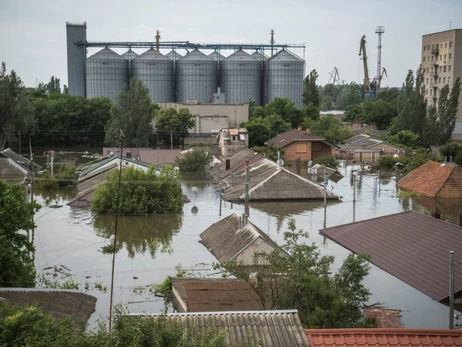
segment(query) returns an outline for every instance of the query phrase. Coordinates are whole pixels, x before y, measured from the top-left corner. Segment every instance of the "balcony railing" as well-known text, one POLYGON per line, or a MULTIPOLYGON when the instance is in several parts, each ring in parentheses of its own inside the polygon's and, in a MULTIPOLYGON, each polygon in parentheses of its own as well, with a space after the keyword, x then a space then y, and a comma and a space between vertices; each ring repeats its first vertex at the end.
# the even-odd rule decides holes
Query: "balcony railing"
POLYGON ((431 76, 436 77, 434 78, 438 77, 438 70, 437 69, 433 69, 435 70, 431 71, 431 76))
POLYGON ((431 49, 432 54, 438 54, 439 53, 438 46, 431 49))

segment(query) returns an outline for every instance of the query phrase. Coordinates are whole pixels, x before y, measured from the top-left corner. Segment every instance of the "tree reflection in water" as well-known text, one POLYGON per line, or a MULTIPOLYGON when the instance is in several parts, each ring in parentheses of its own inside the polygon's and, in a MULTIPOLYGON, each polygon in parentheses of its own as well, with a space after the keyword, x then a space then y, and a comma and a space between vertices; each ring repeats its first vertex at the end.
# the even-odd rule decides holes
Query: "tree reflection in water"
MULTIPOLYGON (((158 214, 147 216, 119 216, 118 222, 117 241, 116 252, 124 247, 127 249, 130 259, 134 257, 136 253, 144 253, 148 250, 154 259, 157 251, 166 252, 170 250, 172 237, 179 232, 182 226, 183 218, 183 214, 158 214)), ((113 237, 115 225, 115 215, 103 214, 95 214, 93 218, 93 226, 97 235, 108 239, 113 237)))

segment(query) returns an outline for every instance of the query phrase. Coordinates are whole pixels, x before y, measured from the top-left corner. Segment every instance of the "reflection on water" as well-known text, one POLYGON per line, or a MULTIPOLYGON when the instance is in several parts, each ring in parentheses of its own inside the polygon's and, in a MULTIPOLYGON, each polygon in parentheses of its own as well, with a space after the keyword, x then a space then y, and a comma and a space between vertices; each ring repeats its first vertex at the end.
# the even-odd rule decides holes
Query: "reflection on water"
MULTIPOLYGON (((172 237, 180 231, 183 221, 183 214, 159 214, 148 216, 119 216, 118 220, 117 243, 116 249, 126 248, 130 258, 134 258, 136 253, 144 253, 148 250, 151 256, 155 258, 156 253, 159 249, 161 252, 170 251, 172 237)), ((110 238, 114 235, 115 225, 115 215, 105 215, 99 214, 93 216, 93 225, 95 233, 99 236, 110 238)))
POLYGON ((67 201, 71 199, 77 195, 77 187, 65 187, 67 188, 62 188, 55 190, 51 190, 35 189, 34 193, 35 199, 39 200, 39 196, 43 202, 45 206, 56 205, 64 205, 67 201))

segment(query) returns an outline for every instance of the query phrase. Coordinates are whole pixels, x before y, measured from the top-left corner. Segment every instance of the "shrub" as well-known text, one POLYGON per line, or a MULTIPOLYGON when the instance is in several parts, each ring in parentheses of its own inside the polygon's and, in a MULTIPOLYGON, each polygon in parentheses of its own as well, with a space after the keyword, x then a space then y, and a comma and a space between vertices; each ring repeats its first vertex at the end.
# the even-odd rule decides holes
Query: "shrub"
POLYGON ((49 190, 56 189, 62 187, 72 186, 77 184, 77 178, 76 167, 71 164, 64 164, 58 169, 57 173, 53 176, 48 172, 43 175, 38 179, 36 179, 36 188, 45 190, 49 190))
POLYGON ((440 152, 443 157, 447 157, 448 162, 451 156, 454 160, 458 155, 462 155, 462 146, 455 142, 450 142, 440 147, 440 152))
POLYGON ((180 158, 176 158, 176 164, 182 172, 203 172, 205 168, 210 162, 211 157, 209 153, 203 150, 195 150, 186 153, 180 158))
POLYGON ((271 159, 269 160, 277 161, 278 157, 278 150, 280 153, 280 157, 283 158, 285 153, 285 150, 276 146, 272 144, 271 144, 267 146, 255 146, 251 148, 255 151, 255 152, 263 154, 266 158, 271 159))
POLYGON ((332 154, 327 156, 319 157, 315 159, 312 160, 314 166, 316 164, 329 166, 329 167, 333 168, 337 168, 339 164, 339 163, 332 154))
POLYGON ((393 156, 389 155, 383 155, 382 157, 381 155, 378 161, 380 167, 384 169, 389 169, 393 167, 396 163, 400 161, 400 158, 394 158, 393 156))

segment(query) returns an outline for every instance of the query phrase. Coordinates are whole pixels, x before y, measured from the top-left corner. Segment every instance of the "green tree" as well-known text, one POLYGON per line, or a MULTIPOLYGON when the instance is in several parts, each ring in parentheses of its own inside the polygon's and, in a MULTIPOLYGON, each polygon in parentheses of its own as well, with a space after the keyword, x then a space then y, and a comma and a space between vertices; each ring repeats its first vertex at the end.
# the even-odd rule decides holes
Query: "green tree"
POLYGON ((173 139, 173 144, 184 144, 184 138, 190 133, 187 131, 195 126, 195 118, 187 108, 182 108, 178 111, 170 107, 170 108, 158 111, 155 128, 158 135, 163 141, 164 143, 171 144, 171 139, 173 139))
POLYGON ((462 159, 462 145, 459 144, 455 142, 450 142, 440 147, 440 152, 443 157, 447 158, 448 162, 452 156, 453 161, 455 161, 457 165, 462 165, 462 162, 459 162, 459 159, 462 159))
POLYGON ((263 143, 277 135, 289 130, 292 128, 290 123, 285 121, 280 115, 276 114, 271 114, 263 118, 261 117, 255 118, 250 121, 241 123, 241 127, 247 129, 249 136, 249 147, 259 146, 263 146, 263 143))
POLYGON ((0 148, 5 148, 6 144, 11 142, 20 131, 24 135, 33 133, 35 124, 34 119, 34 109, 31 104, 27 95, 27 92, 20 78, 16 74, 13 70, 9 75, 4 71, 4 75, 0 77, 0 148))
POLYGON ((305 77, 304 84, 304 89, 302 95, 302 101, 305 106, 311 104, 318 109, 320 106, 320 97, 318 88, 316 82, 317 82, 318 74, 314 68, 310 73, 310 74, 305 77))
POLYGON ((346 139, 352 136, 352 134, 347 127, 343 126, 339 121, 335 119, 333 115, 326 115, 319 119, 314 121, 308 119, 301 125, 305 129, 309 129, 315 134, 323 137, 329 142, 335 144, 342 143, 346 139))
POLYGON ((366 100, 362 106, 362 120, 367 124, 375 123, 378 129, 381 130, 387 129, 390 125, 393 118, 397 117, 397 112, 396 107, 389 103, 383 100, 366 100))
POLYGON ((401 131, 395 135, 391 135, 387 137, 387 141, 394 145, 403 146, 411 148, 414 148, 417 144, 420 136, 417 134, 415 134, 408 130, 404 130, 402 131, 401 131))
POLYGON ((171 167, 165 166, 160 173, 156 173, 155 167, 150 167, 146 172, 142 170, 138 170, 130 166, 122 170, 120 187, 119 191, 119 172, 115 171, 111 174, 105 184, 97 188, 91 207, 92 211, 98 213, 117 213, 117 200, 120 192, 119 209, 119 213, 130 215, 144 215, 158 213, 178 213, 182 211, 183 203, 183 198, 182 191, 178 175, 176 175, 171 167))
POLYGON ((32 254, 35 250, 32 242, 29 241, 29 237, 24 231, 33 229, 34 226, 33 217, 35 213, 39 209, 39 205, 35 203, 27 203, 24 198, 25 194, 23 185, 8 185, 0 179, 0 283, 0 287, 34 287, 35 283, 35 268, 32 254))
POLYGON ((57 93, 60 94, 61 92, 60 79, 56 78, 57 77, 52 76, 49 83, 48 83, 46 87, 47 91, 51 94, 57 93))
POLYGON ((149 143, 149 137, 152 133, 152 121, 158 108, 157 104, 152 103, 149 93, 149 89, 143 85, 142 81, 136 81, 132 78, 130 82, 128 90, 126 88, 118 94, 116 103, 112 106, 110 119, 106 126, 106 143, 109 145, 117 145, 121 129, 124 135, 124 145, 127 147, 147 147, 149 143))
POLYGON ((211 157, 209 153, 203 150, 195 150, 188 152, 181 156, 181 158, 176 158, 175 163, 179 168, 181 172, 204 172, 206 166, 210 163, 211 157))
MULTIPOLYGON (((314 120, 318 119, 320 118, 320 114, 319 109, 314 106, 315 105, 311 104, 311 103, 303 107, 301 111, 302 113, 303 120, 307 118, 314 120)), ((300 122, 299 126, 301 124, 300 122)))
POLYGON ((249 120, 252 119, 254 110, 257 106, 257 104, 255 100, 251 98, 249 98, 248 105, 249 103, 248 114, 248 118, 249 120))
POLYGON ((296 107, 295 103, 291 100, 287 98, 276 97, 272 102, 268 103, 265 107, 265 112, 266 116, 277 115, 281 117, 284 122, 290 122, 293 128, 297 128, 303 121, 303 116, 301 110, 296 107))
POLYGON ((270 144, 266 146, 258 146, 252 147, 252 150, 259 153, 263 154, 265 157, 271 160, 276 161, 278 158, 278 151, 281 159, 282 158, 283 159, 285 152, 284 148, 282 148, 278 147, 273 144, 270 144))
POLYGON ((398 103, 399 96, 399 92, 398 88, 394 87, 389 87, 391 88, 384 87, 386 88, 381 88, 379 92, 377 93, 376 100, 382 100, 387 102, 393 105, 397 105, 398 103))
POLYGON ((350 254, 336 273, 332 274, 334 256, 322 255, 316 245, 305 241, 309 235, 302 230, 296 230, 295 220, 291 219, 288 223, 288 231, 284 233, 284 243, 282 247, 286 254, 276 251, 266 256, 266 265, 256 265, 259 270, 257 283, 249 280, 248 274, 239 264, 233 263, 223 264, 225 268, 237 276, 246 280, 255 288, 260 297, 265 309, 297 309, 304 328, 349 328, 363 326, 367 324, 362 311, 370 296, 370 292, 362 283, 370 268, 367 256, 350 254))
POLYGON ((355 83, 351 82, 352 83, 341 86, 335 104, 336 108, 339 109, 345 110, 348 106, 361 103, 363 100, 363 95, 362 86, 355 83))

